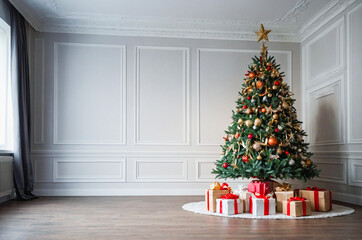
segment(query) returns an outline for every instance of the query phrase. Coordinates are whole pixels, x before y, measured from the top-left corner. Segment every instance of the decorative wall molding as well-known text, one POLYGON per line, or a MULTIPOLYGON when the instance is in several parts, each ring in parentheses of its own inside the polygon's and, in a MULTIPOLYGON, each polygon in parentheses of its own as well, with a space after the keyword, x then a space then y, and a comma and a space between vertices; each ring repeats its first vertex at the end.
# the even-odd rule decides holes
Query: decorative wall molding
POLYGON ((135 144, 138 145, 190 145, 190 137, 191 133, 190 124, 190 72, 190 49, 182 47, 167 47, 145 46, 136 46, 135 49, 135 107, 135 144), (178 51, 182 51, 183 55, 183 113, 183 128, 184 138, 182 142, 173 142, 169 141, 165 142, 150 141, 146 142, 141 140, 140 121, 140 86, 141 82, 140 75, 141 68, 140 63, 141 58, 140 54, 142 50, 152 50, 167 51, 171 50, 178 51))
POLYGON ((347 159, 338 157, 317 156, 313 157, 313 161, 318 165, 316 166, 328 166, 340 169, 342 176, 343 177, 332 176, 334 175, 327 175, 330 173, 326 173, 322 171, 320 177, 319 177, 314 180, 318 181, 322 181, 326 182, 343 184, 347 184, 348 169, 347 164, 347 159), (332 159, 333 161, 330 160, 332 159))
POLYGON ((164 157, 160 158, 140 158, 128 159, 129 163, 128 165, 130 172, 135 171, 131 174, 134 176, 129 176, 128 182, 183 182, 188 181, 188 159, 180 158, 167 158, 164 157), (149 175, 145 176, 141 175, 145 172, 140 168, 146 168, 149 175), (168 176, 171 174, 167 172, 169 171, 173 172, 173 176, 168 176), (181 171, 176 175, 176 170, 181 171), (161 172, 166 173, 163 176, 161 172), (154 173, 154 175, 151 174, 154 173))
POLYGON ((34 50, 34 80, 33 109, 38 114, 33 114, 33 144, 36 145, 44 144, 44 117, 45 111, 44 107, 45 103, 44 77, 45 71, 45 58, 44 39, 35 39, 34 50), (39 121, 41 126, 38 130, 39 121), (39 116, 39 111, 36 110, 39 109, 40 111, 40 119, 39 116), (39 102, 39 94, 41 99, 39 102))
POLYGON ((105 160, 101 159, 89 158, 53 158, 53 182, 69 182, 73 183, 88 182, 125 182, 126 170, 125 164, 126 160, 123 158, 108 158, 105 160), (92 176, 92 173, 85 177, 79 177, 79 173, 77 176, 72 176, 60 175, 59 170, 59 164, 66 164, 70 165, 75 164, 84 164, 83 168, 75 168, 75 170, 82 171, 88 166, 93 163, 97 163, 100 166, 106 167, 106 165, 110 165, 110 168, 114 170, 114 163, 118 164, 119 174, 111 176, 109 171, 107 172, 102 176, 92 176))
POLYGON ((316 87, 308 90, 306 100, 309 111, 308 110, 307 117, 308 125, 306 125, 306 132, 308 133, 307 142, 309 142, 311 146, 331 146, 345 143, 345 130, 344 132, 345 127, 344 122, 345 124, 345 117, 341 114, 338 115, 338 133, 339 139, 333 140, 324 141, 316 142, 312 139, 311 139, 310 135, 313 130, 310 124, 312 121, 311 117, 312 115, 310 111, 311 107, 313 103, 313 100, 317 100, 321 98, 336 94, 338 101, 337 111, 341 112, 345 105, 344 92, 344 74, 339 74, 333 78, 329 81, 319 85, 316 87))
MULTIPOLYGON (((352 44, 352 35, 353 31, 351 29, 351 17, 353 13, 361 8, 362 8, 362 3, 361 3, 347 13, 346 18, 347 27, 346 30, 346 52, 347 58, 346 56, 347 78, 347 129, 347 136, 348 134, 347 140, 349 144, 362 144, 362 138, 352 138, 352 128, 353 130, 352 121, 352 115, 351 115, 353 110, 352 107, 353 103, 352 98, 352 91, 353 87, 352 80, 352 53, 354 52, 354 48, 352 44)), ((359 69, 356 71, 360 71, 359 69)))
MULTIPOLYGON (((255 40, 255 26, 259 25, 260 21, 253 21, 202 19, 169 18, 153 17, 106 15, 66 11, 60 8, 57 0, 43 0, 43 5, 46 9, 47 15, 36 14, 32 8, 19 0, 9 0, 36 30, 41 32, 74 33, 103 34, 112 35, 135 36, 165 37, 182 38, 215 39, 240 40, 255 40)), ((274 30, 270 37, 271 41, 286 42, 299 42, 299 34, 296 29, 297 17, 307 9, 312 0, 299 0, 285 15, 275 19, 263 22, 265 26, 269 26, 274 30)), ((325 13, 319 15, 325 16, 325 13)), ((331 4, 330 8, 334 7, 331 4)), ((328 12, 328 9, 323 12, 328 12)))
POLYGON ((92 144, 101 145, 107 144, 114 145, 126 145, 126 108, 127 104, 126 91, 126 45, 97 44, 86 43, 64 42, 54 42, 54 92, 53 113, 53 117, 54 121, 53 126, 53 144, 83 144, 88 145, 92 144), (121 69, 120 80, 119 78, 121 89, 120 88, 121 101, 120 105, 122 106, 120 119, 122 119, 122 124, 120 127, 120 139, 117 141, 95 141, 63 140, 58 140, 58 106, 59 102, 58 95, 58 84, 59 80, 58 75, 58 46, 67 46, 92 47, 99 48, 97 47, 108 48, 113 48, 120 52, 120 56, 121 62, 120 71, 121 69))
POLYGON ((361 160, 362 158, 358 159, 350 159, 349 162, 349 184, 353 186, 355 186, 362 187, 362 173, 361 175, 362 169, 362 162, 361 160), (361 174, 357 174, 358 171, 361 174), (356 169, 358 168, 359 170, 356 169))
POLYGON ((304 25, 299 31, 299 38, 300 42, 303 42, 322 27, 329 22, 340 13, 341 13, 348 7, 353 4, 356 0, 332 0, 317 14, 304 25))
MULTIPOLYGON (((260 54, 258 50, 253 50, 233 49, 211 48, 197 48, 197 58, 196 79, 196 83, 197 81, 196 88, 196 102, 197 100, 196 107, 197 107, 196 112, 196 125, 197 139, 196 144, 202 146, 219 146, 219 143, 201 143, 200 120, 200 92, 201 88, 200 83, 201 85, 200 76, 200 67, 201 63, 200 60, 200 56, 202 52, 211 52, 234 53, 253 53, 256 55, 260 54)), ((286 68, 289 76, 285 78, 287 83, 290 87, 291 91, 293 90, 292 81, 292 75, 293 77, 292 68, 292 51, 284 51, 272 50, 267 52, 271 54, 271 55, 276 54, 285 54, 287 57, 287 64, 286 68)), ((225 130, 226 128, 228 126, 225 126, 225 130)))
POLYGON ((306 66, 307 80, 307 84, 309 85, 313 84, 314 86, 318 82, 329 77, 329 76, 340 72, 340 71, 345 69, 344 58, 345 53, 344 52, 344 36, 345 38, 344 29, 344 16, 337 21, 317 35, 306 44, 306 58, 308 65, 306 66), (336 30, 336 49, 331 49, 331 51, 336 51, 336 60, 335 58, 336 65, 331 66, 327 69, 322 72, 319 72, 316 76, 312 76, 311 70, 312 68, 311 46, 333 30, 336 30))

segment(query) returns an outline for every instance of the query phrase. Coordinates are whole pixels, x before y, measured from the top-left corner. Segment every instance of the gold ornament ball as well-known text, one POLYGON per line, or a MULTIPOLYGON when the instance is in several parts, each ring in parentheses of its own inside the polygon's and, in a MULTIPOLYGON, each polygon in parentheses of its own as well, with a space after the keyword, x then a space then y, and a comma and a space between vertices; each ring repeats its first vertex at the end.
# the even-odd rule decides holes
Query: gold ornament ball
POLYGON ((254 121, 254 125, 256 126, 260 126, 262 122, 259 118, 256 118, 254 121))
POLYGON ((273 63, 269 62, 268 61, 267 66, 271 66, 272 64, 273 63))
POLYGON ((269 138, 268 141, 268 145, 272 146, 272 147, 276 145, 277 145, 278 141, 278 140, 274 137, 273 136, 269 138))
POLYGON ((248 116, 249 115, 252 113, 252 110, 248 108, 248 109, 245 110, 245 112, 248 116))
POLYGON ((284 154, 283 153, 283 150, 280 148, 277 149, 277 154, 280 155, 284 154))
POLYGON ((246 122, 245 120, 245 124, 247 127, 251 127, 253 124, 252 120, 247 120, 246 122))
POLYGON ((242 125, 243 121, 241 118, 240 118, 237 123, 240 125, 242 125))
POLYGON ((252 147, 253 147, 254 150, 259 151, 263 148, 262 147, 260 143, 254 143, 252 147))
POLYGON ((278 87, 274 85, 272 88, 273 90, 277 90, 278 87))
POLYGON ((311 160, 309 159, 306 160, 306 165, 310 166, 309 165, 311 164, 311 160))
POLYGON ((272 94, 269 93, 267 96, 270 98, 271 96, 272 98, 272 94))
POLYGON ((256 86, 258 89, 263 87, 264 86, 264 82, 259 80, 256 82, 256 86))
POLYGON ((263 159, 262 158, 259 154, 257 157, 257 161, 258 159, 259 161, 263 159))
POLYGON ((274 78, 275 78, 275 74, 273 73, 271 73, 271 77, 274 78))
POLYGON ((287 102, 283 102, 282 105, 283 108, 285 109, 289 108, 289 104, 287 102))
POLYGON ((277 115, 279 114, 273 114, 272 118, 273 116, 273 119, 277 120, 275 119, 278 119, 279 116, 277 115))
POLYGON ((251 88, 247 90, 249 91, 247 92, 252 93, 253 91, 253 89, 251 88))

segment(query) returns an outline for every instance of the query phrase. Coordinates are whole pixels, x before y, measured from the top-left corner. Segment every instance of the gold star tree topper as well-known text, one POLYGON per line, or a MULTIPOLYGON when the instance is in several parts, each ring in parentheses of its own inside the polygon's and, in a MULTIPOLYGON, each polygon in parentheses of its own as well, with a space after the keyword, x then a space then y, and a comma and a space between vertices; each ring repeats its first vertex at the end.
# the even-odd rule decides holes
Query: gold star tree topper
POLYGON ((265 30, 263 24, 261 24, 260 29, 258 32, 254 32, 258 35, 258 39, 257 42, 259 42, 264 39, 264 40, 269 41, 268 37, 267 35, 272 31, 270 30, 265 30))

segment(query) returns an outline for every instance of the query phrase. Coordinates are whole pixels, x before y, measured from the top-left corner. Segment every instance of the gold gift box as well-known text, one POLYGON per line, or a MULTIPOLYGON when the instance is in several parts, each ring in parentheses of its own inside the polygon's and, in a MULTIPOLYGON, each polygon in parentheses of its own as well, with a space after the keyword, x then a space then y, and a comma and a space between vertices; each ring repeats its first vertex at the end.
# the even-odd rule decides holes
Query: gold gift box
POLYGON ((207 189, 205 195, 205 197, 206 209, 211 212, 216 212, 216 199, 221 198, 221 196, 223 196, 231 192, 229 191, 231 190, 217 190, 207 189))
MULTIPOLYGON (((311 215, 311 201, 307 200, 305 200, 306 206, 306 215, 303 215, 303 202, 301 201, 291 201, 290 204, 290 216, 297 217, 303 216, 307 216, 311 215)), ((288 206, 288 201, 283 201, 283 214, 287 215, 288 209, 287 204, 288 206)))
POLYGON ((319 208, 316 210, 315 195, 314 190, 300 190, 299 192, 299 196, 308 199, 311 203, 311 209, 312 211, 317 211, 326 212, 331 210, 331 195, 330 191, 326 190, 321 190, 317 191, 317 195, 319 208))

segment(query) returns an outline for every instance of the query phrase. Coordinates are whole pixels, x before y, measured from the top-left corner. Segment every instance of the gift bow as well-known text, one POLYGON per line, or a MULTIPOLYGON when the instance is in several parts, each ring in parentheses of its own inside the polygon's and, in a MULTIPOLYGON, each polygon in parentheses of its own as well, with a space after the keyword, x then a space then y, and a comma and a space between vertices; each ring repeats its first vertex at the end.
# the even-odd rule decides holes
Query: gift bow
POLYGON ((268 199, 272 197, 272 194, 270 193, 266 195, 264 194, 254 193, 250 196, 253 197, 265 199, 268 199))
POLYGON ((289 202, 294 201, 305 201, 306 199, 307 198, 299 197, 293 197, 288 200, 289 202))
POLYGON ((326 189, 320 189, 317 187, 311 187, 313 188, 307 187, 306 190, 319 191, 323 191, 326 189))
POLYGON ((290 191, 291 189, 291 184, 285 182, 280 186, 276 187, 276 191, 278 192, 283 191, 290 191))
POLYGON ((248 192, 248 187, 246 185, 242 184, 243 185, 238 185, 238 189, 233 191, 233 193, 237 195, 241 195, 241 193, 246 192, 248 192))
POLYGON ((230 194, 227 194, 223 196, 219 197, 222 199, 238 199, 239 197, 239 196, 234 194, 228 193, 230 194))
POLYGON ((221 186, 219 182, 215 181, 215 183, 210 186, 210 189, 213 190, 231 190, 231 189, 228 185, 227 183, 223 183, 221 186))

